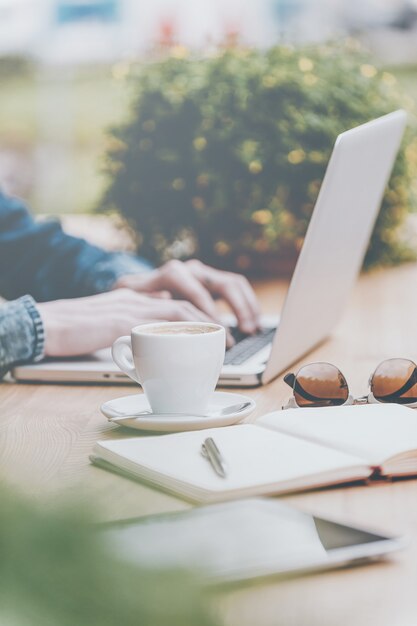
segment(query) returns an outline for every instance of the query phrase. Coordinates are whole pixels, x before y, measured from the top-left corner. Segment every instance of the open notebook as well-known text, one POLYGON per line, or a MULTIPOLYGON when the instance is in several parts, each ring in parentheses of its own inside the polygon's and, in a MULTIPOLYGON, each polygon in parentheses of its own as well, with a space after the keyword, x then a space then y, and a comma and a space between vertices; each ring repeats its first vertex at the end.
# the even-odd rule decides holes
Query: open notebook
POLYGON ((220 428, 158 436, 132 438, 97 442, 90 458, 96 464, 147 482, 191 501, 205 503, 257 495, 276 494, 322 487, 345 482, 370 479, 375 476, 403 476, 417 474, 417 411, 397 405, 376 404, 350 407, 296 409, 270 413, 260 418, 253 424, 244 424, 220 428), (201 453, 201 445, 206 437, 213 437, 227 463, 227 476, 223 478, 217 475, 207 460, 201 453))

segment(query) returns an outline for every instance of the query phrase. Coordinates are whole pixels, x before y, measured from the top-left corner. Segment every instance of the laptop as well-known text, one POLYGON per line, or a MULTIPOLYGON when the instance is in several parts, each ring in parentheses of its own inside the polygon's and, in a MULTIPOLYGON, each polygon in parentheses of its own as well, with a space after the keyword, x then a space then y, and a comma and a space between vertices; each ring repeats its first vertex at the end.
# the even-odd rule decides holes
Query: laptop
MULTIPOLYGON (((231 325, 237 344, 227 351, 219 382, 223 386, 258 386, 269 382, 327 338, 344 311, 352 288, 359 272, 379 210, 385 188, 391 173, 407 121, 407 113, 401 109, 347 131, 338 136, 328 165, 280 317, 265 317, 262 321, 262 329, 257 335, 248 337, 241 334, 230 319, 224 322, 231 325)), ((130 381, 111 360, 109 349, 84 358, 54 360, 15 367, 13 374, 17 381, 126 383, 130 381)))

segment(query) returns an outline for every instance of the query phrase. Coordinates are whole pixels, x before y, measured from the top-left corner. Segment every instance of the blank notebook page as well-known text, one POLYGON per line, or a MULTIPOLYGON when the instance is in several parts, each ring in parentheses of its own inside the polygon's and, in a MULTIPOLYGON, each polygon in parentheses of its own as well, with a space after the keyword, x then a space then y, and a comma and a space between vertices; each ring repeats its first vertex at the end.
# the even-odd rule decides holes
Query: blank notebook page
POLYGON ((296 488, 318 484, 317 477, 323 476, 323 484, 327 474, 337 481, 366 477, 370 472, 361 459, 299 439, 250 424, 162 436, 98 442, 95 451, 100 457, 120 467, 128 469, 149 480, 178 492, 203 495, 202 491, 229 494, 236 490, 256 494, 268 491, 259 487, 283 483, 281 487, 296 488), (213 437, 227 464, 227 478, 222 478, 216 474, 208 461, 201 453, 201 445, 206 437, 213 437), (128 466, 122 459, 128 460, 128 466))
POLYGON ((274 429, 332 447, 360 457, 371 465, 378 466, 388 459, 407 450, 417 449, 417 411, 409 408, 394 404, 371 404, 342 407, 292 409, 275 412, 265 415, 256 422, 274 429))

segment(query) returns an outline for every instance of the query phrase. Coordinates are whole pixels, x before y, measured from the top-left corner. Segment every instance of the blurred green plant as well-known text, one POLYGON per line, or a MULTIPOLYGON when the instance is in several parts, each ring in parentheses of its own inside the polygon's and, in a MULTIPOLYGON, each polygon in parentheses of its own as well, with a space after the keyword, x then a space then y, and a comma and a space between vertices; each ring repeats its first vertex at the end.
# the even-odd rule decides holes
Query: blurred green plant
POLYGON ((207 598, 192 573, 174 571, 148 570, 125 563, 112 554, 87 516, 67 506, 52 510, 50 506, 45 509, 13 496, 2 490, 0 496, 0 623, 12 626, 120 626, 213 626, 213 622, 207 611, 207 598))
MULTIPOLYGON (((215 265, 249 271, 291 269, 300 249, 335 139, 340 132, 405 105, 393 75, 374 67, 355 41, 350 40, 344 43, 301 48, 277 47, 264 51, 239 48, 224 49, 204 59, 188 57, 184 49, 175 48, 172 57, 141 67, 135 78, 136 96, 128 122, 112 129, 105 170, 109 181, 100 209, 120 212, 136 232, 138 252, 158 263, 173 257, 184 258, 195 256, 215 265)), ((409 130, 393 172, 366 258, 366 265, 391 264, 414 258, 415 252, 402 240, 400 229, 408 212, 416 206, 417 141, 414 130, 409 130)))

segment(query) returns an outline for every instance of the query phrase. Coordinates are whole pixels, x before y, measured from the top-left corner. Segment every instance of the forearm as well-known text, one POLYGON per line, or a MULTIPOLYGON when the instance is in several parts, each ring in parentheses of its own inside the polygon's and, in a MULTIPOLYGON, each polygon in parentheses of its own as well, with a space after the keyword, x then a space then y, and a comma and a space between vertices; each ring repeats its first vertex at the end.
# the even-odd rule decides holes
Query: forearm
POLYGON ((44 332, 43 323, 38 310, 34 301, 30 296, 23 296, 22 298, 5 304, 0 307, 0 378, 4 376, 11 367, 19 363, 41 360, 44 352, 44 332))

